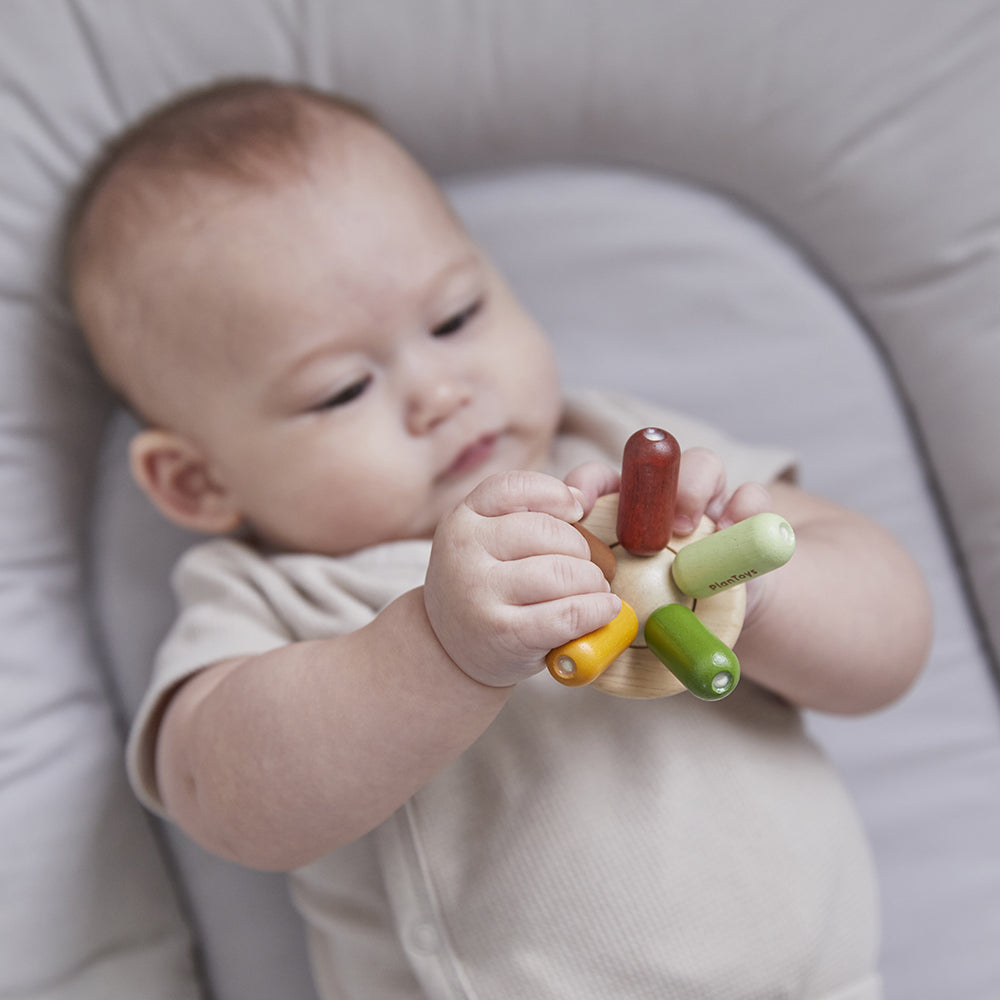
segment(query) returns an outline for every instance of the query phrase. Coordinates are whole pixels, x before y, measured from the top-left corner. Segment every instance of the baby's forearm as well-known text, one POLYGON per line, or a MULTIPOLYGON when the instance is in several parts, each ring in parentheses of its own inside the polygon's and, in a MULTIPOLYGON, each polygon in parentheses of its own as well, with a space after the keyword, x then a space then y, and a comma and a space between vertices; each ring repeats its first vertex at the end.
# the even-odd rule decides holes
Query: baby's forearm
POLYGON ((931 632, 931 609, 924 582, 911 557, 880 527, 864 517, 779 483, 772 490, 775 508, 796 528, 797 546, 795 557, 783 568, 762 581, 759 604, 752 608, 736 648, 744 674, 801 706, 830 712, 853 713, 878 709, 900 696, 917 676, 927 656, 931 632))
POLYGON ((421 589, 403 595, 361 631, 325 640, 295 643, 264 655, 217 664, 186 682, 170 703, 158 740, 157 771, 162 795, 172 817, 195 839, 213 852, 251 867, 284 870, 306 863, 374 828, 481 734, 506 702, 511 689, 486 687, 472 680, 448 658, 427 621, 421 589))

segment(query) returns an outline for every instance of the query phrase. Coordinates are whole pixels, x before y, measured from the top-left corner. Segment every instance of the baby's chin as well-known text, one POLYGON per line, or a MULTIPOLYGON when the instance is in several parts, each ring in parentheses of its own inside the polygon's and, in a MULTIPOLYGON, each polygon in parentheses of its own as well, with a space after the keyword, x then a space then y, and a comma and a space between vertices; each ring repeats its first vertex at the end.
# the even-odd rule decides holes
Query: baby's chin
POLYGON ((335 558, 350 556, 382 544, 432 536, 433 529, 425 535, 421 529, 388 528, 380 532, 353 531, 345 533, 326 533, 318 532, 307 536, 286 534, 248 527, 234 537, 268 555, 311 555, 335 558))

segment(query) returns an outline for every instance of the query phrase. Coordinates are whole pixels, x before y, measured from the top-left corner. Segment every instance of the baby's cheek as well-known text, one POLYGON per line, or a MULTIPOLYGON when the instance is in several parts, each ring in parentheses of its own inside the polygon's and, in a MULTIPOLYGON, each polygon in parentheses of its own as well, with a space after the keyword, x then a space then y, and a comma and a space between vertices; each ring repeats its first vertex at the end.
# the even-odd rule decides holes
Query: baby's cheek
POLYGON ((562 415, 562 393, 556 369, 548 370, 543 356, 536 365, 529 361, 517 366, 511 373, 513 402, 512 416, 530 431, 538 443, 547 451, 549 444, 554 437, 562 415))

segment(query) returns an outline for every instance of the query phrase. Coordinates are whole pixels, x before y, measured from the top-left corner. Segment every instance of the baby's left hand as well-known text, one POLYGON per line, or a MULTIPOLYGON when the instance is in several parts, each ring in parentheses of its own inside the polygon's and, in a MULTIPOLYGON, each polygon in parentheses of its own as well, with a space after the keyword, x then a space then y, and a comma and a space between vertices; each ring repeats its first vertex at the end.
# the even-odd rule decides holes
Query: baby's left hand
POLYGON ((773 510, 772 497, 767 488, 760 483, 752 482, 743 483, 731 493, 727 492, 726 472, 720 456, 705 447, 694 447, 682 453, 680 464, 673 530, 676 535, 685 536, 693 532, 704 514, 712 519, 720 530, 760 513, 773 510))

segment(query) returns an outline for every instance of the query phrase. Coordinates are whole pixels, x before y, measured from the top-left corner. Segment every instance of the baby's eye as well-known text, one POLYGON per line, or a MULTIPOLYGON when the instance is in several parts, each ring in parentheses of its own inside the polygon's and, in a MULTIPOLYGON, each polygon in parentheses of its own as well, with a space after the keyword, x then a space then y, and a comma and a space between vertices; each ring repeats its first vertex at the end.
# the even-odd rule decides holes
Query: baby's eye
POLYGON ((332 395, 316 406, 314 410, 321 411, 336 408, 349 404, 363 394, 370 384, 372 380, 371 376, 366 376, 361 379, 332 395))
POLYGON ((473 303, 433 328, 431 332, 434 337, 446 337, 459 331, 473 318, 478 314, 482 307, 483 299, 478 299, 473 303))

